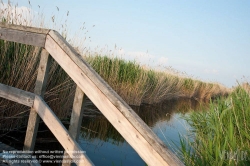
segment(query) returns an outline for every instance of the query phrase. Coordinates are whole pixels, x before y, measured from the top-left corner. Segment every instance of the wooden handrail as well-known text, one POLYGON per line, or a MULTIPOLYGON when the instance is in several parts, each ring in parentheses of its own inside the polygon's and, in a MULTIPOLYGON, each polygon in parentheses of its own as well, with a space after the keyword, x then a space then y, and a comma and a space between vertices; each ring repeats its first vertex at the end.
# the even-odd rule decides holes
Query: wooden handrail
POLYGON ((0 38, 7 41, 11 41, 21 43, 35 46, 44 47, 45 42, 47 34, 50 31, 47 29, 37 28, 31 27, 14 25, 12 24, 0 23, 0 38))
POLYGON ((33 104, 35 96, 33 93, 28 92, 20 90, 16 88, 5 85, 0 83, 0 97, 16 102, 20 104, 25 105, 31 107, 33 106, 33 104))
POLYGON ((64 148, 72 159, 72 160, 79 165, 94 165, 88 157, 83 151, 80 146, 72 137, 64 126, 53 112, 49 107, 43 100, 41 97, 35 94, 11 87, 0 83, 0 97, 31 107, 36 111, 47 126, 64 148))
POLYGON ((37 28, 18 26, 16 26, 0 23, 0 39, 38 46, 45 48, 49 53, 73 80, 77 85, 90 99, 109 121, 125 139, 137 152, 148 165, 183 165, 180 161, 165 145, 153 132, 141 119, 119 95, 96 73, 88 63, 83 60, 83 59, 63 37, 57 32, 53 30, 45 30, 37 28), (36 37, 39 41, 33 41, 36 37))
POLYGON ((41 97, 36 95, 35 98, 33 107, 37 112, 46 125, 47 125, 50 130, 61 144, 75 163, 79 165, 89 166, 90 165, 94 165, 88 157, 83 151, 80 146, 72 137, 57 117, 49 107, 43 100, 41 97))

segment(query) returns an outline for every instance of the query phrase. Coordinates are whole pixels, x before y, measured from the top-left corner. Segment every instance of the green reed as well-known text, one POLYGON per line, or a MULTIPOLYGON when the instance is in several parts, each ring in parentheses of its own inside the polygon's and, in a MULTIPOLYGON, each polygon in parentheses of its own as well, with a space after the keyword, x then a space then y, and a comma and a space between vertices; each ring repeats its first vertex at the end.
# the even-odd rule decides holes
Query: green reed
POLYGON ((198 112, 194 112, 188 117, 186 119, 189 124, 192 127, 190 140, 181 138, 181 145, 182 145, 180 150, 182 158, 186 165, 218 165, 216 166, 225 165, 249 165, 250 163, 250 98, 249 94, 242 86, 238 86, 227 98, 220 98, 213 102, 211 102, 209 111, 198 112))
POLYGON ((197 80, 191 78, 183 77, 177 74, 170 73, 169 71, 158 71, 151 69, 144 68, 137 63, 133 61, 125 61, 127 60, 116 58, 118 57, 113 58, 109 56, 102 56, 99 55, 95 56, 89 56, 85 58, 90 64, 127 103, 133 105, 139 105, 143 103, 152 104, 161 102, 165 100, 180 98, 193 98, 203 100, 208 100, 215 97, 227 95, 229 92, 229 90, 223 86, 216 83, 208 83, 197 80))
MULTIPOLYGON (((102 56, 96 56, 88 50, 81 53, 86 60, 129 105, 140 105, 144 103, 152 104, 175 98, 186 98, 209 99, 218 96, 224 95, 228 93, 228 89, 218 84, 211 84, 173 74, 167 71, 157 71, 153 69, 148 69, 140 65, 134 61, 127 61, 116 57, 112 55, 102 56)), ((16 87, 33 93, 35 84, 40 57, 41 49, 33 46, 0 40, 0 82, 4 84, 16 87)), ((76 85, 56 62, 52 60, 52 64, 49 73, 49 77, 46 89, 45 100, 60 118, 66 118, 70 113, 71 108, 76 85)), ((22 25, 27 26, 32 26, 39 25, 40 28, 49 28, 54 27, 66 37, 67 35, 67 28, 56 28, 59 27, 67 27, 67 25, 58 25, 54 18, 51 23, 55 25, 46 26, 44 19, 42 14, 33 20, 28 20, 21 15, 13 15, 13 10, 16 10, 17 5, 13 5, 9 0, 7 9, 0 10, 0 20, 5 23, 22 25)), ((6 117, 14 117, 20 120, 12 119, 13 123, 20 121, 26 123, 22 118, 27 116, 29 109, 25 108, 20 115, 20 105, 4 100, 0 100, 0 107, 1 111, 0 120, 3 125, 8 121, 6 117), (7 111, 10 107, 12 111, 7 111)), ((70 44, 80 52, 78 49, 84 47, 86 36, 82 38, 78 35, 73 38, 67 37, 70 44)), ((85 32, 84 28, 80 28, 85 32)))

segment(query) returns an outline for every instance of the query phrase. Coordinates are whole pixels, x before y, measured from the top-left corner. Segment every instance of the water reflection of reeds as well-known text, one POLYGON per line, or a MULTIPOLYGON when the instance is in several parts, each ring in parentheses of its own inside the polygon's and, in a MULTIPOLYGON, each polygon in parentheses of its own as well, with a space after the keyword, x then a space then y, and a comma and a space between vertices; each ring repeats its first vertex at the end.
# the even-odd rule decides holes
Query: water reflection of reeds
MULTIPOLYGON (((153 127, 159 121, 170 121, 175 113, 180 113, 184 114, 192 110, 200 110, 205 104, 198 101, 189 99, 179 99, 177 100, 172 100, 166 101, 162 103, 153 105, 142 105, 139 107, 135 106, 131 106, 133 109, 142 119, 149 127, 153 127)), ((124 142, 123 138, 112 125, 98 110, 98 109, 93 106, 89 105, 90 111, 88 107, 86 110, 85 115, 83 119, 82 130, 82 137, 89 140, 98 138, 104 141, 109 141, 111 138, 113 141, 113 143, 118 144, 124 142)))

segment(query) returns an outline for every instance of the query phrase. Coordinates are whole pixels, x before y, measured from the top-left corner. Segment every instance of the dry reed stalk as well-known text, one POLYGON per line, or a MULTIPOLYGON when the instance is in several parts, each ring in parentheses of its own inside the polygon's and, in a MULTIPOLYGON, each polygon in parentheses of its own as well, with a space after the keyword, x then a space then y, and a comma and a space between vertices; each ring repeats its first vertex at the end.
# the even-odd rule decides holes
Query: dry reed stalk
MULTIPOLYGON (((12 42, 2 41, 1 39, 0 44, 0 82, 5 84, 19 88, 33 93, 37 74, 37 69, 39 62, 40 58, 41 48, 31 46, 12 42)), ((71 108, 75 89, 75 85, 73 82, 65 73, 56 62, 53 61, 49 73, 49 77, 47 87, 47 91, 45 95, 45 99, 59 117, 60 118, 66 118, 70 113, 71 108)), ((34 26, 39 24, 41 28, 45 27, 43 15, 33 15, 31 8, 27 8, 27 11, 22 11, 22 13, 18 9, 18 5, 13 5, 9 0, 7 6, 1 1, 2 5, 0 9, 0 21, 6 22, 10 24, 15 24, 27 26, 34 26)), ((4 107, 1 107, 0 120, 3 120, 5 116, 14 118, 19 112, 23 112, 23 108, 19 105, 15 103, 3 100, 0 100, 0 104, 4 103, 4 107), (8 110, 8 114, 6 114, 6 110, 8 110)), ((12 120, 9 120, 9 124, 13 126, 14 129, 16 125, 13 124, 12 120)), ((24 120, 28 118, 24 116, 22 121, 26 121, 24 120)), ((25 112, 29 111, 29 109, 25 108, 25 112)), ((4 127, 2 124, 0 128, 4 127)))
MULTIPOLYGON (((227 89, 214 83, 212 87, 208 84, 191 78, 184 78, 179 74, 173 71, 159 71, 148 69, 133 62, 126 61, 118 58, 115 58, 113 54, 108 57, 101 57, 98 53, 92 54, 85 46, 82 50, 79 45, 74 47, 79 51, 84 51, 83 56, 92 66, 128 104, 135 105, 139 105, 142 103, 152 104, 175 98, 184 97, 191 98, 191 97, 203 99, 204 98, 208 99, 217 96, 227 94, 227 89), (97 56, 89 56, 91 55, 99 55, 97 56)), ((10 42, 0 41, 0 70, 1 74, 0 78, 0 82, 12 86, 28 91, 33 92, 37 73, 37 68, 39 63, 41 48, 10 42)), ((45 94, 45 99, 60 118, 66 118, 70 114, 75 90, 75 84, 57 63, 53 60, 49 73, 49 77, 47 85, 47 91, 45 94)), ((42 15, 35 16, 29 7, 24 15, 17 10, 17 5, 13 6, 9 0, 7 7, 0 9, 0 21, 8 22, 12 24, 31 25, 38 25, 42 28, 49 25, 45 25, 44 16, 42 15)), ((56 22, 54 18, 51 26, 57 28, 60 33, 71 42, 78 41, 78 44, 84 44, 87 38, 80 39, 78 35, 73 39, 67 37, 67 19, 64 26, 60 26, 56 22)), ((13 110, 13 115, 18 115, 19 110, 17 106, 13 110)), ((8 102, 3 105, 13 108, 8 102)))
POLYGON ((247 82, 243 82, 245 83, 242 83, 241 87, 250 95, 250 84, 247 82))

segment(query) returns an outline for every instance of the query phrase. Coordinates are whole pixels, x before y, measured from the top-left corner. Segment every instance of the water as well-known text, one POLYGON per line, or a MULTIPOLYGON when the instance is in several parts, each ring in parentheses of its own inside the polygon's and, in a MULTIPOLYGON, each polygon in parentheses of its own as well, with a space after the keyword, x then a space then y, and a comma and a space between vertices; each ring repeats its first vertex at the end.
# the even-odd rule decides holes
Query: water
MULTIPOLYGON (((90 117, 85 117, 84 120, 82 134, 80 138, 80 144, 83 149, 96 166, 97 165, 130 165, 145 166, 146 164, 127 142, 123 138, 102 115, 92 116, 90 117)), ((199 102, 190 100, 180 100, 176 101, 169 101, 161 104, 155 105, 147 105, 139 107, 132 107, 138 114, 149 126, 160 139, 175 153, 180 145, 179 134, 184 136, 188 134, 189 127, 185 120, 181 117, 188 116, 189 109, 199 109, 198 107, 200 106, 199 102)))
MULTIPOLYGON (((82 125, 81 136, 79 140, 81 146, 91 160, 96 165, 106 165, 104 166, 113 165, 117 166, 120 165, 127 165, 146 166, 145 162, 140 157, 133 149, 116 130, 96 108, 91 103, 85 111, 85 114, 82 125)), ((202 109, 199 102, 191 100, 174 100, 155 105, 145 105, 138 107, 131 107, 154 132, 167 146, 171 150, 175 153, 180 145, 179 134, 186 136, 188 133, 189 127, 186 122, 182 117, 188 116, 190 109, 198 111, 202 109)), ((58 141, 54 138, 52 133, 47 129, 43 123, 38 127, 39 129, 35 150, 64 150, 58 141)), ((24 129, 8 133, 1 137, 1 141, 5 141, 6 144, 10 143, 15 146, 16 149, 22 149, 26 130, 25 127, 24 129)))

